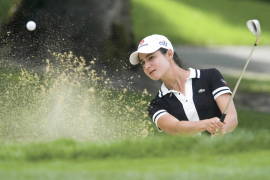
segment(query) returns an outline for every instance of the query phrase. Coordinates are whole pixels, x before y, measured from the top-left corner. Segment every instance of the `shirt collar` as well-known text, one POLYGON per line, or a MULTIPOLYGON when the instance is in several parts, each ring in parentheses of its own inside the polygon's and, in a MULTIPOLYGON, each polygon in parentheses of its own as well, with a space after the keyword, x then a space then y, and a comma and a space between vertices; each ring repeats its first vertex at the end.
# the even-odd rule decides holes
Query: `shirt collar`
POLYGON ((188 79, 197 78, 199 79, 200 77, 200 70, 198 69, 189 68, 190 73, 188 79))
MULTIPOLYGON (((166 87, 164 83, 162 83, 161 88, 160 88, 158 96, 161 97, 162 97, 169 93, 174 93, 178 91, 174 90, 171 90, 166 87)), ((190 73, 188 78, 187 77, 187 81, 189 79, 193 79, 195 78, 199 79, 200 77, 200 70, 198 69, 189 68, 190 73)))

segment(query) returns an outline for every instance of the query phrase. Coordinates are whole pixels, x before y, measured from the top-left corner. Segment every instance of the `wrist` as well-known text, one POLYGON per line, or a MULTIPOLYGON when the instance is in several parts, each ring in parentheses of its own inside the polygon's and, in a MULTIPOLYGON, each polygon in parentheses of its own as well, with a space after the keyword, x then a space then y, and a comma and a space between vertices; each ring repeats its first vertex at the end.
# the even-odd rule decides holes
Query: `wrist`
POLYGON ((199 129, 202 131, 206 131, 207 129, 206 121, 205 120, 201 120, 197 123, 199 123, 199 129))

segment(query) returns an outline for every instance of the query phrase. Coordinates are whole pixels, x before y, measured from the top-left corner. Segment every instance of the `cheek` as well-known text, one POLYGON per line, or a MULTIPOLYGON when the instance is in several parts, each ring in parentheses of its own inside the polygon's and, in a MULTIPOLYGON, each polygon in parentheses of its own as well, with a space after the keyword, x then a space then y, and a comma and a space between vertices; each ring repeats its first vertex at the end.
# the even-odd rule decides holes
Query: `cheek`
POLYGON ((162 72, 164 71, 165 72, 169 69, 170 65, 166 59, 164 59, 161 61, 160 62, 158 65, 158 66, 162 72))
POLYGON ((148 74, 145 68, 143 68, 144 73, 147 75, 148 74))
POLYGON ((158 68, 162 68, 167 66, 167 62, 166 59, 162 58, 160 58, 156 60, 153 64, 154 66, 158 68))

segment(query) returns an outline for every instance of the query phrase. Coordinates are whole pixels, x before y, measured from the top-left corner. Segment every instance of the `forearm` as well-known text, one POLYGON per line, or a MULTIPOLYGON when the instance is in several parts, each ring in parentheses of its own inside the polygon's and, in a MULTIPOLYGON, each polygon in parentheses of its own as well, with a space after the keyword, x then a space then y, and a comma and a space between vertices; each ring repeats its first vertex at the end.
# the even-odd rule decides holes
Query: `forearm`
POLYGON ((173 130, 172 134, 191 135, 199 133, 206 130, 205 126, 203 122, 204 121, 198 121, 194 122, 190 121, 178 121, 176 124, 174 131, 173 130))
POLYGON ((192 135, 197 134, 204 131, 209 131, 207 132, 213 133, 220 129, 224 125, 220 120, 219 118, 215 117, 208 119, 197 121, 180 121, 178 120, 174 117, 169 114, 164 114, 166 115, 161 116, 157 122, 157 126, 165 132, 169 134, 178 135, 192 135))
MULTIPOLYGON (((221 133, 224 134, 231 132, 236 128, 238 124, 237 115, 237 114, 233 101, 231 101, 227 110, 226 115, 224 122, 224 125, 221 130, 221 133)), ((227 94, 226 94, 219 96, 216 100, 216 101, 221 112, 224 112, 225 110, 225 108, 230 99, 231 96, 227 94)))
POLYGON ((231 132, 236 128, 238 124, 237 113, 234 105, 233 102, 232 102, 229 107, 227 114, 224 120, 224 125, 222 129, 222 134, 225 134, 231 132))
POLYGON ((222 134, 225 134, 231 132, 236 128, 238 124, 237 115, 235 114, 228 114, 225 119, 224 121, 225 123, 222 129, 222 134))

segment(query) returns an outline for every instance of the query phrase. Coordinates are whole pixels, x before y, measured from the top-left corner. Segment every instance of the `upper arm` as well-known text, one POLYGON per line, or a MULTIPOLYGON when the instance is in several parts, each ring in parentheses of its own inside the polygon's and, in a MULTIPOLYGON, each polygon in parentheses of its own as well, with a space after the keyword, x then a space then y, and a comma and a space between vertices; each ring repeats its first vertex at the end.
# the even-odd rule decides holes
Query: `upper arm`
POLYGON ((162 99, 158 98, 154 98, 156 99, 152 100, 149 106, 148 111, 153 123, 155 124, 158 129, 167 133, 171 133, 171 134, 175 131, 176 125, 179 121, 173 116, 167 112, 167 106, 166 102, 162 99))
POLYGON ((168 114, 167 109, 166 101, 165 103, 164 100, 157 97, 156 98, 152 100, 148 108, 148 112, 150 117, 152 121, 157 127, 158 128, 159 128, 157 122, 163 115, 168 114))
POLYGON ((162 130, 167 133, 173 134, 177 133, 177 123, 179 123, 179 120, 175 118, 175 117, 168 113, 165 114, 158 119, 157 120, 156 124, 158 128, 162 130))
POLYGON ((152 121, 160 131, 163 131, 167 133, 174 134, 177 130, 177 125, 179 122, 179 120, 172 115, 167 111, 168 107, 167 101, 161 98, 157 97, 153 100, 152 100, 148 108, 149 116, 150 116, 152 121))
MULTIPOLYGON (((211 80, 211 86, 212 94, 219 108, 222 113, 224 112, 225 108, 231 97, 232 92, 231 91, 223 77, 220 72, 216 69, 212 69, 210 80, 211 80)), ((226 117, 224 121, 226 122, 231 121, 237 122, 237 114, 233 101, 231 101, 230 105, 229 105, 226 117)))
POLYGON ((214 99, 216 99, 220 96, 224 94, 232 94, 230 89, 227 84, 220 72, 216 69, 211 69, 210 73, 209 74, 210 86, 214 99))
MULTIPOLYGON (((231 97, 232 92, 231 91, 223 77, 221 73, 216 69, 211 69, 210 78, 211 85, 210 85, 212 93, 213 96, 221 112, 224 112, 225 108, 231 97)), ((229 107, 230 113, 231 111, 236 109, 235 108, 232 100, 229 107)))

